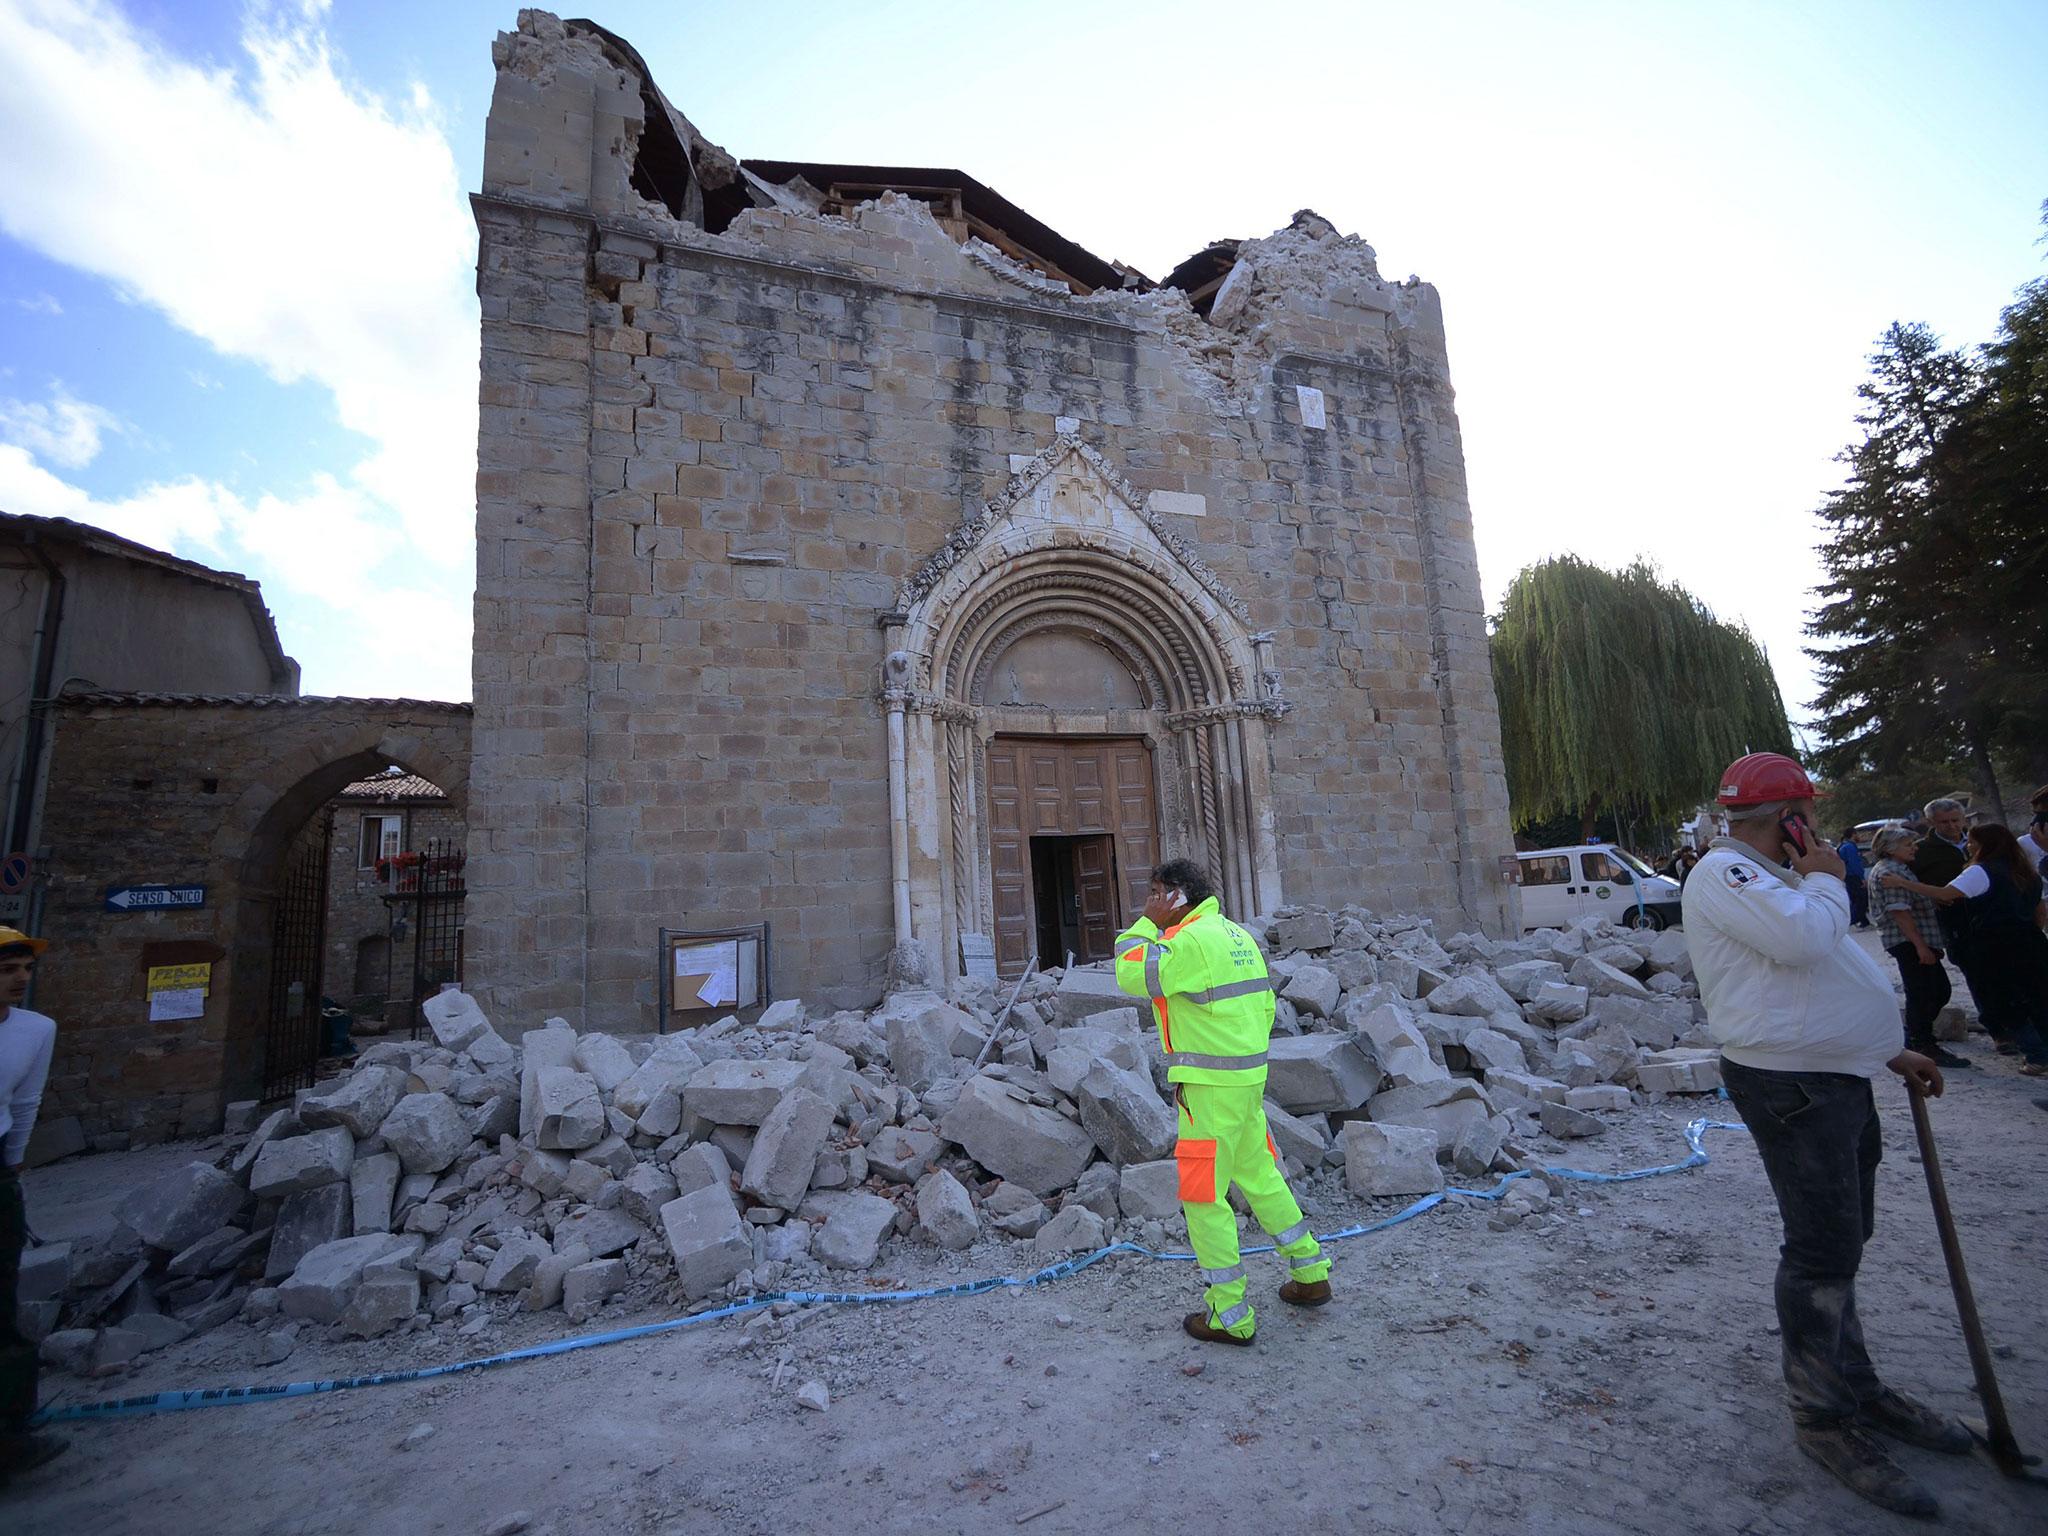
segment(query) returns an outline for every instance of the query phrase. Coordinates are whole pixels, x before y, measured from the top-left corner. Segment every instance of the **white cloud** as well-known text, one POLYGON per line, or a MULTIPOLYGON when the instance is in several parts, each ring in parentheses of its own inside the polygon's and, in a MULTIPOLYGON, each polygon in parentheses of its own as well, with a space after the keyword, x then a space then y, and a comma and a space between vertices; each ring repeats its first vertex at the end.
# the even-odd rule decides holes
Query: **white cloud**
POLYGON ((125 425, 111 412, 72 396, 61 382, 54 382, 48 403, 0 398, 0 441, 27 450, 40 458, 69 469, 83 468, 98 456, 104 433, 122 431, 125 425))
POLYGON ((55 296, 45 292, 40 292, 32 296, 17 298, 16 303, 19 308, 30 313, 54 316, 61 316, 64 311, 61 303, 55 296))
MULTIPOLYGON (((169 531, 202 558, 246 558, 252 573, 357 618, 389 607, 383 563, 435 598, 416 602, 411 646, 453 650, 466 659, 455 696, 465 695, 476 425, 474 237, 453 155, 423 88, 387 103, 344 76, 323 32, 325 5, 255 6, 245 20, 241 68, 202 67, 172 54, 99 0, 0 0, 0 141, 10 145, 8 174, 0 178, 0 229, 48 256, 97 275, 227 355, 254 362, 280 383, 311 381, 330 392, 339 422, 368 440, 366 455, 339 475, 317 475, 287 494, 245 496, 189 479, 146 488, 125 499, 97 500, 53 480, 37 464, 0 459, 0 494, 15 511, 41 510, 23 499, 79 502, 130 526, 169 531)), ((10 439, 51 463, 76 468, 42 440, 10 439)), ((330 691, 367 686, 355 676, 307 678, 330 691)))

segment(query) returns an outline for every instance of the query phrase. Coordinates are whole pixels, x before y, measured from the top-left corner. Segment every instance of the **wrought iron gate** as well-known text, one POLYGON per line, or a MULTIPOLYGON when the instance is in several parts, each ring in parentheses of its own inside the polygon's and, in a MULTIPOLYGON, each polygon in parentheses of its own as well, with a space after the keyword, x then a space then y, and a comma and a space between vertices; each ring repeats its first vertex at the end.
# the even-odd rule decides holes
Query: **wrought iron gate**
POLYGON ((466 850, 454 840, 432 839, 419 851, 394 860, 391 892, 384 899, 393 906, 393 957, 410 951, 412 957, 408 1014, 412 1038, 418 1038, 424 1023, 419 1004, 449 983, 461 983, 463 970, 463 912, 466 893, 466 850))
POLYGON ((277 892, 270 959, 269 1002, 265 1040, 262 1099, 270 1100, 312 1085, 320 1052, 322 992, 326 931, 330 818, 322 814, 309 823, 288 852, 277 892))

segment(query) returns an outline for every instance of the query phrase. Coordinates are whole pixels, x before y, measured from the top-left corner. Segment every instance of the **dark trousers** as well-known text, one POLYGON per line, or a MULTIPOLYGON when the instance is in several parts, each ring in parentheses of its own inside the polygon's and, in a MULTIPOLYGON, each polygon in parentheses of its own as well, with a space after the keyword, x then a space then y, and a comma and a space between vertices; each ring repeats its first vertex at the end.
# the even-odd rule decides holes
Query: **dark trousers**
POLYGON ((1882 1155, 1879 1125, 1869 1080, 1841 1074, 1776 1072, 1749 1068, 1723 1058, 1722 1073, 1728 1093, 1751 1132, 1781 1213, 1783 1236, 1775 1288, 1784 1373, 1793 1420, 1802 1427, 1839 1423, 1881 1392, 1856 1310, 1854 1284, 1864 1246, 1874 1231, 1875 1174, 1882 1155))
POLYGON ((1986 930, 1973 937, 1972 950, 1978 969, 1973 988, 1984 1027, 1995 1039, 2016 1044, 2030 1061, 2048 1064, 2048 938, 2031 925, 1986 930))
MULTIPOLYGON (((1967 926, 1967 919, 1954 908, 1942 907, 1936 911, 1947 957, 1962 972, 1971 1002, 1986 1030, 1996 1040, 2003 1041, 2006 1037, 1992 1019, 1985 1006, 1986 995, 1991 991, 1981 960, 1974 952, 1974 939, 1967 926)), ((1995 998, 1991 1012, 1996 1012, 1995 998)))
POLYGON ((26 1434, 28 1420, 35 1410, 37 1398, 38 1350, 18 1331, 17 1318, 20 1260, 27 1238, 26 1210, 19 1178, 0 1169, 0 1437, 26 1434))
POLYGON ((1911 943, 1903 943, 1889 947, 1888 951, 1898 964, 1905 992, 1905 1045, 1924 1054, 1934 1048, 1934 1021, 1951 999, 1952 985, 1939 956, 1932 965, 1921 964, 1911 943))

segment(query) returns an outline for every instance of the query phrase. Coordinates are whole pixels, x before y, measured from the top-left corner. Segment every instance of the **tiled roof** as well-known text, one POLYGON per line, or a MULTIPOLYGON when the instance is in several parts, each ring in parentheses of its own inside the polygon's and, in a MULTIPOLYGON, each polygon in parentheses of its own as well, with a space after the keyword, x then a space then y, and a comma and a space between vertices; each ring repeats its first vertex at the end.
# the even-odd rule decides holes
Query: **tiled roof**
POLYGON ((444 800, 448 797, 439 786, 424 777, 409 773, 379 775, 350 784, 340 791, 338 798, 354 801, 396 802, 408 800, 444 800))
POLYGON ((472 713, 472 705, 465 701, 445 701, 402 698, 364 698, 344 696, 241 694, 197 694, 107 691, 71 689, 63 693, 56 703, 124 707, 225 707, 281 709, 351 706, 403 710, 425 710, 465 714, 472 713))

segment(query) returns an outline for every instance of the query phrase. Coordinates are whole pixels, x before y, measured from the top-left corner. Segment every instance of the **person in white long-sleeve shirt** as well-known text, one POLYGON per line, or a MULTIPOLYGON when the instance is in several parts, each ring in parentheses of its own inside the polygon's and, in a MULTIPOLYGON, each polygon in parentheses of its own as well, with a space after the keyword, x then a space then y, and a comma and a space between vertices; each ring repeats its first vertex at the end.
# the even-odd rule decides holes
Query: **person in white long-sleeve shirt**
POLYGON ((1775 1288, 1785 1382, 1799 1447, 1860 1495, 1886 1508, 1925 1517, 1939 1513, 1934 1497, 1893 1460, 1873 1434, 1959 1455, 1971 1447, 1963 1425, 1882 1384, 1868 1354, 1854 1296, 1862 1249, 1874 1234, 1875 1182, 1882 1145, 1871 1080, 1890 1068, 1933 1097, 1944 1088, 1938 1065, 1901 1045, 1900 1010, 1888 976, 1852 938, 1844 862, 1812 829, 1814 786, 1796 762, 1777 754, 1750 754, 1724 772, 1717 802, 1728 815, 1731 836, 1715 839, 1684 888, 1683 924, 1711 1035, 1721 1049, 1724 1085, 1750 1131, 1779 1207, 1784 1231, 1775 1288))
POLYGON ((32 1432, 28 1426, 37 1406, 37 1347, 20 1334, 17 1324, 19 1266, 28 1231, 20 1176, 52 1060, 56 1024, 49 1017, 20 1006, 28 993, 37 959, 47 947, 46 941, 0 926, 0 1481, 44 1463, 63 1449, 65 1443, 51 1435, 32 1432))

